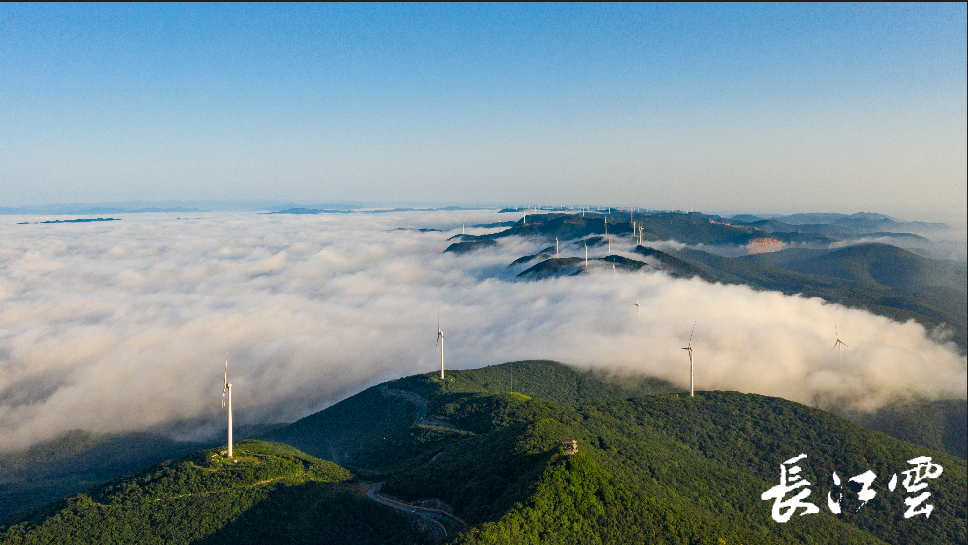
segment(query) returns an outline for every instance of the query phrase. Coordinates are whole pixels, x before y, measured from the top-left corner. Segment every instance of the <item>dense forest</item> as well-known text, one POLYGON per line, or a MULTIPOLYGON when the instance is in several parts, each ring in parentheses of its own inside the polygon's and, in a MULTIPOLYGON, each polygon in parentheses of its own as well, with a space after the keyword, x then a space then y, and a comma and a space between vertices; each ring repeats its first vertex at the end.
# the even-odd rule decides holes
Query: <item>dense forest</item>
MULTIPOLYGON (((466 521, 467 529, 448 528, 447 541, 464 544, 573 543, 966 543, 966 460, 874 432, 833 414, 778 398, 732 392, 698 392, 694 399, 663 381, 583 372, 549 361, 527 361, 448 373, 445 381, 434 374, 407 377, 370 388, 331 407, 269 434, 270 442, 248 440, 237 443, 235 460, 225 459, 224 446, 200 450, 10 517, 0 529, 2 543, 429 543, 434 541, 418 518, 367 499, 366 490, 380 482, 384 493, 407 505, 435 505, 466 521), (805 453, 800 466, 818 512, 779 524, 771 516, 772 503, 760 496, 780 481, 780 463, 805 453), (905 518, 904 487, 888 488, 892 474, 904 475, 918 456, 927 456, 944 471, 927 482, 932 514, 905 518), (861 501, 861 485, 847 479, 873 471, 873 500, 861 501), (827 494, 841 494, 842 514, 834 515, 827 506, 827 494), (561 441, 576 439, 578 453, 567 455, 561 441), (833 483, 834 472, 844 479, 841 487, 833 483)), ((104 443, 104 438, 73 435, 74 449, 82 453, 104 443)))

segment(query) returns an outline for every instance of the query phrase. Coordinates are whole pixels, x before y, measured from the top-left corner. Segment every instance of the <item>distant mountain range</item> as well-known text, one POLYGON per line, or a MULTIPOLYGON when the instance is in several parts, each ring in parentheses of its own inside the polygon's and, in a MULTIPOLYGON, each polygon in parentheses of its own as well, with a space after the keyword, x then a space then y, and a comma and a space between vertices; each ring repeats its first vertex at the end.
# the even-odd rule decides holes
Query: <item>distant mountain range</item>
POLYGON ((789 215, 771 215, 757 216, 745 214, 732 216, 730 220, 753 224, 764 222, 775 222, 782 225, 830 225, 842 227, 862 232, 912 230, 934 230, 948 228, 946 224, 940 223, 918 222, 910 222, 899 220, 883 214, 873 213, 856 213, 852 215, 832 213, 801 213, 789 215))
MULTIPOLYGON (((513 236, 529 237, 553 243, 557 237, 561 248, 596 248, 591 262, 624 271, 662 271, 675 277, 699 277, 707 281, 748 285, 752 287, 820 298, 902 321, 912 318, 931 330, 943 325, 963 353, 968 345, 968 275, 964 262, 929 259, 890 244, 864 241, 866 236, 854 228, 828 224, 802 224, 812 231, 808 236, 794 231, 771 231, 767 229, 792 229, 795 225, 759 219, 745 224, 694 213, 599 214, 543 213, 524 218, 497 232, 483 235, 457 235, 444 252, 464 253, 495 246, 500 239, 513 236), (642 256, 600 255, 607 235, 626 248, 633 242, 633 253, 642 256), (730 257, 698 248, 737 248, 743 255, 730 257), (695 247, 664 246, 662 251, 647 244, 663 241, 689 244, 695 247), (635 244, 641 239, 645 245, 635 244)), ((537 254, 517 257, 509 264, 520 278, 535 280, 586 273, 583 257, 554 258, 554 245, 537 254)), ((800 219, 844 219, 844 215, 801 215, 800 219)), ((894 238, 923 238, 913 234, 876 232, 894 238)), ((887 217, 864 215, 858 219, 877 221, 887 217)))

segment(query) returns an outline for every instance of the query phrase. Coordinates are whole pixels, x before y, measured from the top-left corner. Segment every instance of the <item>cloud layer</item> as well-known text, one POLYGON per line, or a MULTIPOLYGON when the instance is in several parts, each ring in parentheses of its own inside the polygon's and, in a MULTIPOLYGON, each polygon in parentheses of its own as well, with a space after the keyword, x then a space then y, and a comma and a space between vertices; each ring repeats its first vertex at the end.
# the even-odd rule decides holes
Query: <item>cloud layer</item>
POLYGON ((846 401, 861 409, 871 409, 897 396, 966 397, 966 361, 949 345, 937 344, 917 323, 904 324, 820 301, 692 280, 674 280, 660 273, 613 275, 610 269, 586 276, 531 282, 516 281, 507 263, 547 246, 535 241, 505 238, 499 246, 463 255, 441 254, 462 225, 511 219, 506 213, 456 212, 298 216, 227 213, 185 218, 177 214, 138 214, 118 222, 14 226, 21 218, 7 217, 0 231, 0 450, 19 448, 74 428, 102 431, 138 430, 175 421, 205 422, 219 417, 223 360, 228 347, 236 419, 243 424, 292 421, 380 381, 439 368, 434 342, 438 308, 446 336, 448 368, 468 368, 528 358, 544 358, 623 373, 646 373, 688 387, 688 358, 683 350, 694 320, 697 388, 755 392, 815 404, 846 401), (832 348, 834 323, 848 346, 840 358, 832 348), (397 227, 436 227, 445 232, 420 232, 397 227))

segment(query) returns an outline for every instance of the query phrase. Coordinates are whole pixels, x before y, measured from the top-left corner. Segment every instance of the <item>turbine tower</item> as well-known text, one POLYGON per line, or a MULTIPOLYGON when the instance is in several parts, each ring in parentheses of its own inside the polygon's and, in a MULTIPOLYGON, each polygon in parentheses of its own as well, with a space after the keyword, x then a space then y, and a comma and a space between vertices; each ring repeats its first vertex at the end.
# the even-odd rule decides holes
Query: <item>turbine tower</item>
POLYGON ((845 343, 839 339, 839 335, 837 331, 836 324, 835 326, 835 336, 836 340, 833 348, 838 348, 838 363, 841 364, 842 362, 841 351, 841 347, 848 347, 845 343))
POLYGON ((588 252, 587 241, 586 239, 584 246, 585 244, 585 267, 587 270, 588 264, 588 252))
POLYGON ((440 328, 440 324, 439 311, 438 313, 438 323, 437 342, 439 343, 441 351, 441 374, 440 376, 441 380, 445 380, 444 363, 444 335, 440 328))
POLYGON ((232 433, 233 429, 232 418, 231 391, 232 384, 227 381, 228 351, 226 353, 225 368, 223 392, 222 405, 223 410, 227 409, 228 415, 228 428, 227 457, 231 459, 233 456, 233 437, 232 433))
POLYGON ((694 397, 694 367, 693 348, 691 345, 691 339, 692 339, 695 327, 695 321, 690 335, 688 346, 682 349, 688 351, 690 362, 690 397, 694 397))
POLYGON ((559 241, 557 235, 556 237, 556 259, 560 258, 559 257, 559 241))
POLYGON ((638 300, 637 299, 634 306, 637 308, 637 313, 640 317, 641 311, 640 304, 638 300))

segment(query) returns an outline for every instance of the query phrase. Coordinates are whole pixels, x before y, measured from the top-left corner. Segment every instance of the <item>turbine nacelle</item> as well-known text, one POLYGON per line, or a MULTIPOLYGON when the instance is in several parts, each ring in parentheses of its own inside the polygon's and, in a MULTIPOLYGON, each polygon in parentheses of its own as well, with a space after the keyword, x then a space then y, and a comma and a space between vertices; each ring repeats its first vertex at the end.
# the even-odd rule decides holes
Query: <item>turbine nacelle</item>
POLYGON ((441 360, 441 380, 444 380, 445 377, 444 372, 444 347, 443 343, 444 339, 444 335, 440 327, 440 321, 439 310, 438 313, 438 323, 437 340, 436 344, 440 346, 441 360))
POLYGON ((681 349, 688 351, 690 363, 690 397, 694 397, 694 371, 693 348, 691 342, 694 332, 696 323, 694 323, 692 330, 690 334, 688 345, 681 349))

